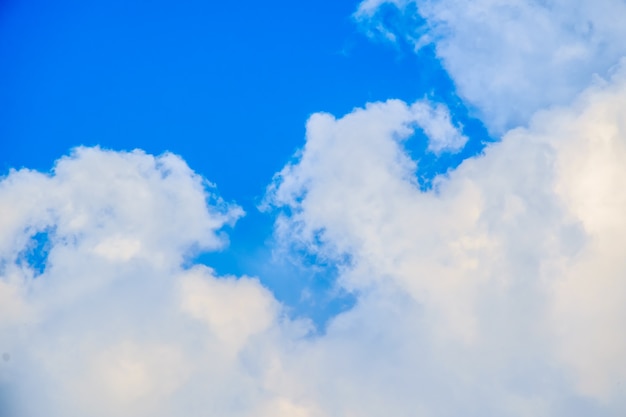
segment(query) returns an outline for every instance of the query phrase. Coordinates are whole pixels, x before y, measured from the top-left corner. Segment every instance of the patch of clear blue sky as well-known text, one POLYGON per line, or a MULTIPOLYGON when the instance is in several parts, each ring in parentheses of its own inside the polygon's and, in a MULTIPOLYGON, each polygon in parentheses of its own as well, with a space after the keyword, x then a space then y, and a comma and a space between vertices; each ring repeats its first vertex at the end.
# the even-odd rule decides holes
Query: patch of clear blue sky
POLYGON ((303 144, 306 118, 320 110, 340 116, 371 101, 399 98, 409 102, 427 96, 447 103, 472 140, 461 154, 439 158, 423 155, 425 140, 418 134, 408 145, 410 153, 422 160, 417 174, 426 189, 431 178, 481 150, 487 134, 454 94, 454 86, 429 47, 414 55, 409 45, 392 45, 369 40, 350 18, 359 2, 334 0, 310 2, 244 0, 235 2, 139 0, 0 0, 0 173, 6 174, 9 168, 27 167, 48 172, 55 160, 76 145, 95 145, 118 150, 142 149, 156 155, 168 150, 182 156, 195 171, 217 184, 221 196, 242 206, 248 214, 229 232, 231 245, 222 252, 202 255, 197 259, 212 266, 220 273, 258 275, 295 314, 307 315, 320 323, 350 305, 351 299, 332 290, 336 267, 307 268, 279 260, 270 261, 272 217, 255 209, 272 177, 303 144))

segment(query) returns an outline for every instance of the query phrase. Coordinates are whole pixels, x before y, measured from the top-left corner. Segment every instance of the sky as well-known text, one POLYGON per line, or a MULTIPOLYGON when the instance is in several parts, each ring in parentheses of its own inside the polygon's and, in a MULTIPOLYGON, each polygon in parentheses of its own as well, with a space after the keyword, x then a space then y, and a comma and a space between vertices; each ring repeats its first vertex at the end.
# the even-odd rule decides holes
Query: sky
POLYGON ((418 0, 323 1, 307 5, 290 2, 216 2, 0 0, 0 258, 0 417, 332 416, 616 416, 626 414, 626 263, 622 248, 626 246, 626 47, 625 4, 620 0, 493 1, 418 0))

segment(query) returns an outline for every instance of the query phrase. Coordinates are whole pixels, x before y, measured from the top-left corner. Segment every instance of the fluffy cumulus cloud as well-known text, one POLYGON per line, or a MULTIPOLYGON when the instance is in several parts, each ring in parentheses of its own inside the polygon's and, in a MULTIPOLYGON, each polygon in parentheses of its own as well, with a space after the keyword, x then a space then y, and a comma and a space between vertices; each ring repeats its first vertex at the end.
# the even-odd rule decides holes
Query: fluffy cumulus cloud
MULTIPOLYGON (((584 416, 612 417, 626 414, 626 259, 622 254, 626 243, 626 66, 619 63, 606 78, 590 76, 617 63, 620 45, 613 38, 621 29, 615 20, 623 3, 607 0, 596 10, 583 0, 566 9, 565 2, 419 1, 397 0, 391 6, 420 13, 462 95, 482 109, 493 129, 523 123, 436 180, 430 190, 422 191, 415 176, 419 163, 404 146, 419 129, 429 138, 428 150, 436 154, 459 151, 467 140, 444 105, 422 100, 409 104, 396 100, 369 104, 340 118, 320 112, 308 120, 305 146, 270 184, 265 203, 276 215, 276 242, 337 266, 337 285, 356 296, 355 306, 333 318, 322 332, 313 332, 308 320, 290 318, 270 290, 254 277, 219 276, 208 266, 193 264, 194 254, 226 246, 225 226, 234 224, 244 211, 218 198, 212 185, 194 173, 179 156, 80 148, 58 161, 50 174, 15 169, 0 180, 0 353, 0 415, 10 417, 142 417, 201 416, 310 417, 391 415, 416 417, 497 416, 501 417, 584 416), (590 24, 580 26, 584 12, 590 24)), ((385 0, 364 1, 357 14, 374 20, 385 0)))
POLYGON ((458 169, 436 180, 433 191, 420 192, 414 181, 415 164, 403 149, 403 139, 412 134, 406 105, 396 101, 373 104, 337 120, 329 115, 314 115, 307 125, 307 142, 298 161, 284 168, 270 193, 275 205, 290 207, 279 223, 280 235, 295 245, 342 264, 341 285, 359 295, 358 307, 335 320, 324 337, 304 350, 313 358, 291 366, 303 369, 302 379, 314 382, 310 389, 329 415, 364 415, 485 416, 620 415, 626 412, 626 359, 626 337, 621 329, 626 318, 626 266, 622 249, 626 243, 626 205, 624 161, 626 157, 626 76, 622 69, 611 80, 591 87, 572 105, 537 114, 528 128, 511 131, 498 143, 489 146, 483 155, 466 160, 458 169))
POLYGON ((431 43, 435 44, 437 53, 458 87, 459 94, 479 109, 481 116, 493 132, 500 133, 511 127, 527 123, 535 111, 546 106, 567 104, 588 86, 595 74, 604 77, 617 60, 626 54, 626 28, 622 18, 626 13, 626 4, 621 0, 554 0, 550 1, 530 0, 483 0, 473 1, 451 0, 364 0, 354 15, 374 33, 380 33, 390 40, 406 39, 418 47, 431 43), (382 19, 382 11, 391 7, 396 9, 404 23, 391 26, 382 19))
POLYGON ((128 153, 79 148, 70 156, 59 160, 50 175, 26 170, 12 171, 0 184, 0 347, 7 354, 0 367, 3 417, 48 416, 138 416, 251 415, 272 398, 252 376, 266 339, 270 340, 281 315, 278 303, 256 279, 227 277, 217 279, 211 269, 201 266, 181 267, 199 250, 217 249, 227 243, 218 230, 243 215, 240 208, 225 203, 212 193, 211 185, 193 173, 179 157, 169 154, 155 157, 136 151, 128 153), (248 345, 257 337, 258 348, 246 354, 248 345))
POLYGON ((1 235, 0 344, 11 355, 0 367, 1 410, 10 417, 219 415, 226 416, 452 416, 612 416, 626 413, 626 337, 622 329, 626 313, 626 263, 621 249, 626 245, 626 198, 622 190, 626 180, 626 75, 621 70, 610 80, 591 87, 571 106, 538 113, 528 128, 513 131, 436 182, 431 191, 421 191, 414 177, 416 165, 402 145, 420 125, 421 106, 392 101, 371 104, 341 118, 319 113, 309 119, 305 148, 276 177, 266 201, 283 212, 276 224, 282 242, 339 264, 339 285, 359 297, 354 308, 334 318, 322 334, 311 333, 308 321, 285 318, 283 307, 256 278, 218 276, 208 267, 189 264, 189 255, 226 244, 219 230, 242 215, 242 210, 215 197, 211 187, 174 155, 155 157, 136 151, 129 153, 80 148, 58 162, 50 175, 26 170, 13 171, 0 182, 1 235))

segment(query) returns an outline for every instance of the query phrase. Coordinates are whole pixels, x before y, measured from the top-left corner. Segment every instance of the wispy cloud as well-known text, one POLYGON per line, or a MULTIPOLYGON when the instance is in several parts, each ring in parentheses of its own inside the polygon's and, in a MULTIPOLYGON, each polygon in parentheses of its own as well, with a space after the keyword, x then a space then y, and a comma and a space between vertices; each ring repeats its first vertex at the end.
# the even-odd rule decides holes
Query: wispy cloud
POLYGON ((462 149, 469 139, 452 123, 449 109, 442 103, 434 104, 426 100, 422 100, 412 104, 411 109, 415 117, 416 122, 428 138, 428 150, 438 154, 444 152, 456 152, 462 149))
POLYGON ((626 27, 620 18, 626 14, 626 5, 620 0, 593 1, 589 0, 570 1, 562 0, 547 2, 519 0, 514 1, 398 0, 388 1, 362 1, 355 15, 361 23, 376 30, 390 32, 394 39, 406 39, 420 47, 429 42, 435 42, 437 54, 456 83, 460 95, 480 110, 484 122, 496 133, 502 133, 512 127, 526 124, 537 110, 554 105, 565 105, 589 85, 596 73, 604 77, 622 56, 626 55, 626 45, 621 41, 626 35, 626 27), (416 15, 426 21, 412 26, 403 25, 399 34, 395 27, 385 27, 379 11, 395 8, 397 14, 404 15, 407 22, 415 21, 416 15))

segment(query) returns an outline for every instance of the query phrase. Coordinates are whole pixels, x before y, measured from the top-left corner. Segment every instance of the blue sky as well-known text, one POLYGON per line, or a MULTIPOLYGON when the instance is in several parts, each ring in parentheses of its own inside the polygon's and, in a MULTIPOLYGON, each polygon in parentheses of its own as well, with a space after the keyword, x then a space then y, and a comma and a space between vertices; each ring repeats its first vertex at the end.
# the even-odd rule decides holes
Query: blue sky
MULTIPOLYGON (((247 214, 230 233, 231 246, 223 251, 204 255, 201 259, 222 273, 258 275, 276 289, 277 294, 298 309, 306 309, 299 297, 303 286, 319 287, 325 299, 335 297, 325 293, 333 280, 331 271, 314 273, 304 269, 266 268, 270 255, 265 243, 271 237, 273 218, 256 210, 272 177, 303 144, 305 122, 312 113, 321 111, 342 115, 369 102, 397 98, 410 102, 426 96, 449 102, 474 141, 461 154, 425 157, 418 175, 426 185, 429 179, 479 150, 488 136, 478 120, 470 119, 462 102, 455 95, 453 84, 430 48, 416 55, 409 44, 392 45, 370 38, 353 17, 357 2, 330 2, 312 7, 295 6, 292 2, 187 2, 183 3, 127 1, 62 2, 16 1, 3 4, 0 60, 7 63, 0 71, 0 125, 2 169, 25 167, 48 172, 57 158, 80 144, 118 150, 142 149, 155 155, 170 151, 182 156, 194 170, 216 184, 223 199, 239 203, 247 214)), ((422 156, 427 139, 417 136, 408 146, 418 158, 422 156)), ((321 320, 333 311, 318 310, 305 310, 321 320)))
POLYGON ((203 417, 282 417, 381 416, 609 417, 626 414, 626 279, 625 248, 626 121, 626 6, 622 0, 536 1, 385 0, 290 2, 0 0, 0 417, 203 417))
POLYGON ((189 163, 224 189, 227 198, 261 194, 269 179, 302 144, 305 120, 316 110, 344 114, 365 103, 394 97, 409 100, 449 87, 436 63, 368 41, 351 18, 355 2, 335 2, 314 9, 290 6, 290 2, 224 4, 200 2, 173 5, 169 2, 102 2, 53 4, 35 2, 10 2, 4 6, 2 59, 12 64, 3 66, 3 134, 16 139, 3 143, 4 167, 29 166, 46 170, 58 154, 80 144, 129 149, 140 147, 154 153, 169 150, 185 156, 189 163), (241 165, 258 174, 253 177, 239 173, 241 165), (33 145, 42 150, 36 156, 29 151, 33 145))

